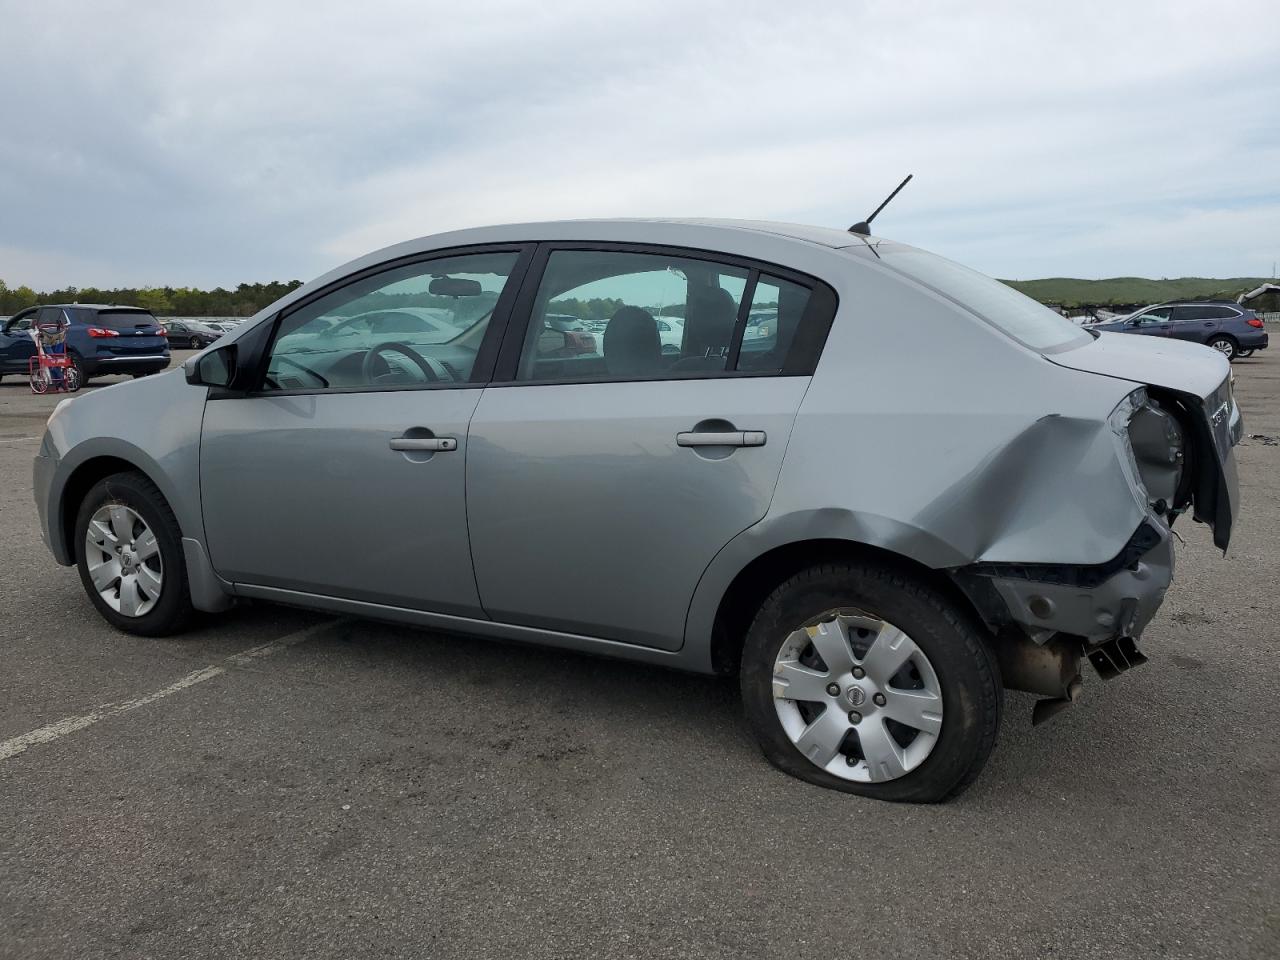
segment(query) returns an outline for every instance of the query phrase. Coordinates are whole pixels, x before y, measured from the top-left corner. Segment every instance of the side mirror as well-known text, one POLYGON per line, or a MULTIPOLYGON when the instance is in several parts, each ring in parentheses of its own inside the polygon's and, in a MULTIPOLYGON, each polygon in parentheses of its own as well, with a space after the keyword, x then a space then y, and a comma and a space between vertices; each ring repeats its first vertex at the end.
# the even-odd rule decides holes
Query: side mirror
POLYGON ((194 385, 226 388, 231 386, 237 374, 237 345, 233 343, 208 351, 186 361, 184 365, 184 371, 188 383, 194 385))

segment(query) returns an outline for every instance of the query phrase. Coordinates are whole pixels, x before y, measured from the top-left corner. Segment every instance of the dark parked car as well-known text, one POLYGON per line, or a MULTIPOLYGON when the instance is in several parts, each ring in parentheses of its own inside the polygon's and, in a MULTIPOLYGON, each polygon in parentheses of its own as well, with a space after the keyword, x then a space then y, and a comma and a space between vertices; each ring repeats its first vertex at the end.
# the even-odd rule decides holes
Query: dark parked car
POLYGON ((102 305, 69 304, 32 307, 12 316, 0 331, 0 375, 27 374, 29 360, 35 353, 35 345, 28 331, 34 323, 61 323, 64 317, 68 321, 67 348, 84 384, 91 376, 109 374, 129 374, 138 377, 165 369, 170 361, 169 347, 158 321, 147 311, 139 308, 102 305))
POLYGON ((1150 306, 1127 316, 1089 326, 1091 330, 1139 334, 1188 340, 1208 345, 1222 353, 1230 360, 1268 346, 1268 338, 1264 321, 1251 310, 1230 301, 1200 301, 1196 302, 1173 302, 1150 306))
POLYGON ((172 320, 162 323, 169 346, 182 349, 202 349, 224 336, 224 331, 191 320, 172 320))

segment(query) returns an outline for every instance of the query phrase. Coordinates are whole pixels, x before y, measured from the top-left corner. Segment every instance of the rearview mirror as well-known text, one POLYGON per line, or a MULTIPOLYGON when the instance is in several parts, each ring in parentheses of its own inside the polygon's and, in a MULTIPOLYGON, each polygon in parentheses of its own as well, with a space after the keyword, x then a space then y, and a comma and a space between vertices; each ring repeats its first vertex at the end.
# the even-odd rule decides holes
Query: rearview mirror
POLYGON ((434 277, 429 284, 429 293, 433 295, 452 297, 472 297, 480 295, 482 291, 480 282, 472 279, 445 277, 434 277))
POLYGON ((214 350, 208 351, 186 361, 184 365, 184 371, 188 383, 196 385, 227 388, 233 383, 237 369, 237 345, 233 343, 214 350))

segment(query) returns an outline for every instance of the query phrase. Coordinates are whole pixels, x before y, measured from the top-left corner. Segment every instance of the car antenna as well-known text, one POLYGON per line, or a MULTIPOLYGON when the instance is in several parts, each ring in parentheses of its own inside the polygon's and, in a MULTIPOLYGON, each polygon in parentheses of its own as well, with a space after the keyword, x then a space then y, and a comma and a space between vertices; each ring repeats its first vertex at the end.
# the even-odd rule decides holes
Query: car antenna
POLYGON ((870 216, 863 221, 856 223, 849 228, 848 232, 865 237, 871 235, 870 224, 876 217, 894 198, 913 177, 913 174, 908 174, 906 178, 898 185, 870 216))

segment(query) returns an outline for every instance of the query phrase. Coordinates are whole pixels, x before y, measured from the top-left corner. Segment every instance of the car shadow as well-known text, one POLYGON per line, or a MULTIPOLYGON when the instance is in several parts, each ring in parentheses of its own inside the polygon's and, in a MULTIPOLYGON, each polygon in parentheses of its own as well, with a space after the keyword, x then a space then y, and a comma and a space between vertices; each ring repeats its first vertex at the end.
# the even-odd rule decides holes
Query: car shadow
MULTIPOLYGON (((354 698, 346 710, 380 717, 408 741, 425 736, 457 762, 492 763, 492 750, 511 751, 513 765, 560 750, 566 735, 591 744, 578 762, 604 770, 618 749, 638 750, 654 763, 689 770, 702 763, 723 773, 729 765, 746 764, 739 776, 775 775, 761 754, 745 721, 736 678, 713 678, 660 667, 496 639, 444 633, 357 619, 342 619, 291 651, 285 668, 300 681, 337 689, 336 699, 354 698), (434 705, 408 719, 400 712, 421 703, 455 705, 471 718, 457 727, 434 705)), ((1083 797, 1115 782, 1114 770, 1137 765, 1162 747, 1152 741, 1162 730, 1154 725, 1135 753, 1108 733, 1116 703, 1102 710, 1076 708, 1076 717, 1031 729, 1032 696, 1007 691, 1002 731, 985 771, 959 802, 1004 807, 1029 791, 1083 797)), ((286 609, 260 602, 202 622, 191 637, 232 641, 236 633, 286 609)), ((378 754, 397 750, 395 740, 369 748, 378 754)), ((344 708, 335 702, 328 704, 339 716, 344 708)), ((1141 726, 1141 716, 1125 718, 1141 726)))

